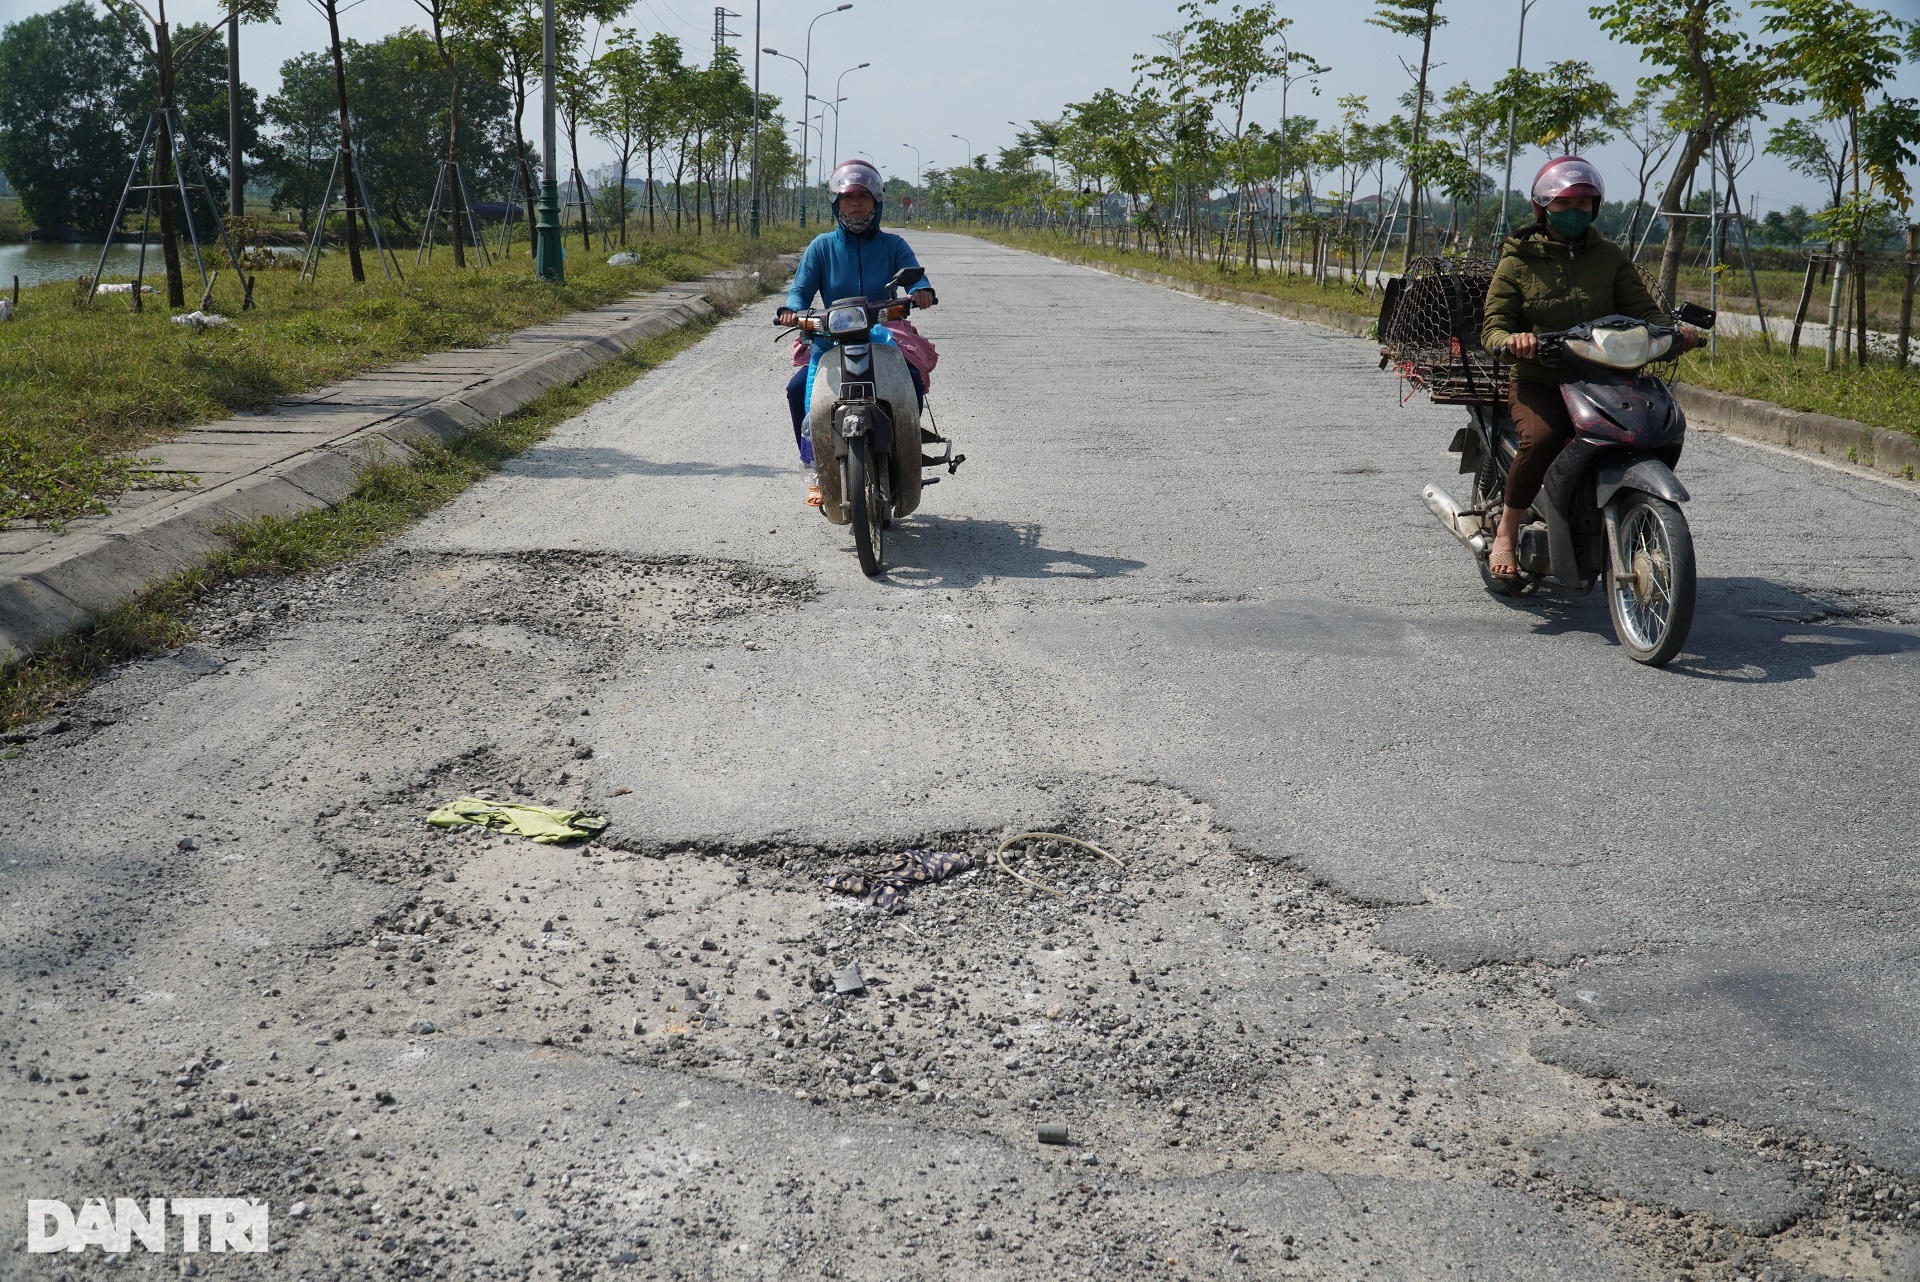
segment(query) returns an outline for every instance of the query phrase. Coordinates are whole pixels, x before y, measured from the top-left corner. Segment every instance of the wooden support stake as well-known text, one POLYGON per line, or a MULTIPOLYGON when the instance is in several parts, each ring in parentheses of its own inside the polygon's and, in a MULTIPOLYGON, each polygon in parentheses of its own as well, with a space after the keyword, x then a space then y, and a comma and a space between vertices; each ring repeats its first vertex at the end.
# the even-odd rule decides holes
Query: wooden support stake
MULTIPOLYGON (((20 278, 16 273, 12 278, 12 302, 16 310, 19 304, 20 290, 20 278)), ((1911 282, 1911 271, 1908 278, 1911 282)), ((1908 293, 1911 294, 1911 288, 1908 293)))
POLYGON ((1817 256, 1809 256, 1807 264, 1807 269, 1803 288, 1795 314, 1790 343, 1790 356, 1797 357, 1803 327, 1809 308, 1821 261, 1817 256))
POLYGON ((1904 266, 1904 282, 1897 345, 1897 363, 1899 368, 1906 369, 1909 359, 1909 347, 1916 282, 1916 275, 1920 273, 1920 225, 1909 225, 1907 232, 1907 243, 1904 266))

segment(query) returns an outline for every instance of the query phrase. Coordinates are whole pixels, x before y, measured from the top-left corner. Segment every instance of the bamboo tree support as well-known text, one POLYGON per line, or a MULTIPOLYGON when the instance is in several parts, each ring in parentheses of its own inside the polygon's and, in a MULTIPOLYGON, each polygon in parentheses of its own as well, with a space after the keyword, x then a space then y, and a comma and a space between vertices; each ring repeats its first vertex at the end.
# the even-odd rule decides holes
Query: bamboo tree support
POLYGON ((346 149, 337 144, 328 182, 299 279, 305 284, 316 278, 323 245, 326 222, 332 211, 332 200, 336 185, 340 186, 341 204, 337 212, 363 215, 384 274, 390 283, 397 273, 404 285, 404 276, 396 252, 389 249, 384 240, 365 183, 363 166, 350 166, 358 193, 358 203, 354 205, 355 193, 345 190, 345 182, 338 182, 346 149))
POLYGON ((464 219, 467 227, 466 244, 477 250, 483 267, 490 265, 490 255, 478 231, 466 190, 461 167, 443 159, 439 163, 436 183, 424 223, 421 245, 416 255, 416 267, 430 261, 435 244, 434 231, 437 220, 443 210, 451 225, 456 218, 464 219))
POLYGON ((1790 357, 1797 358, 1803 328, 1820 268, 1821 257, 1809 254, 1803 286, 1795 313, 1790 340, 1790 357))
POLYGON ((1920 225, 1909 225, 1907 229, 1907 242, 1904 260, 1904 280, 1897 343, 1897 365, 1904 370, 1908 365, 1910 336, 1917 275, 1920 275, 1920 225))
MULTIPOLYGON (((209 296, 211 287, 192 210, 190 186, 202 191, 210 205, 221 244, 233 265, 236 277, 244 280, 238 257, 228 236, 221 213, 186 136, 183 120, 176 109, 168 109, 164 116, 160 110, 151 111, 134 162, 104 240, 102 251, 88 289, 87 302, 91 302, 99 287, 99 279, 125 210, 128 196, 135 190, 145 192, 149 218, 156 190, 177 193, 202 286, 203 301, 209 296), (173 167, 173 182, 138 184, 149 144, 155 141, 155 123, 170 129, 180 154, 173 167), (188 184, 189 167, 199 182, 188 184)), ((142 310, 145 252, 147 237, 143 220, 140 263, 133 289, 136 310, 142 310)), ((243 310, 251 305, 251 298, 243 296, 243 310)))
POLYGON ((1849 256, 1842 250, 1837 253, 1833 264, 1832 281, 1827 316, 1827 330, 1824 369, 1829 372, 1836 369, 1843 284, 1849 265, 1849 256))

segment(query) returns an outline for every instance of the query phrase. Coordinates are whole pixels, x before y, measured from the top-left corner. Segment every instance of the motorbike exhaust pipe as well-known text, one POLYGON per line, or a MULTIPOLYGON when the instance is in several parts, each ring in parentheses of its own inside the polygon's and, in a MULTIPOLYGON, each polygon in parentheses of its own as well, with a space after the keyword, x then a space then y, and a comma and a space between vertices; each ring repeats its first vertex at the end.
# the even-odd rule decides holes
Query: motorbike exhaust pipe
POLYGON ((1423 497, 1430 510, 1450 532, 1477 555, 1485 555, 1489 542, 1476 519, 1465 515, 1453 497, 1433 484, 1428 484, 1423 491, 1423 497))

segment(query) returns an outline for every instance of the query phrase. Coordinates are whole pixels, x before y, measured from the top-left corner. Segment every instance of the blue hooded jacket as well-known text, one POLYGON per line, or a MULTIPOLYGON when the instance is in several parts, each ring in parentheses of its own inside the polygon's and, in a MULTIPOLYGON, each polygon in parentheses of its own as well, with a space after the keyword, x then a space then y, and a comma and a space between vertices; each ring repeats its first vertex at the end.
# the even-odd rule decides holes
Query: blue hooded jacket
MULTIPOLYGON (((879 212, 876 208, 874 229, 865 234, 853 235, 838 226, 816 237, 808 246, 797 269, 785 301, 787 307, 797 311, 809 307, 817 292, 822 306, 847 298, 884 298, 887 283, 902 267, 919 266, 917 259, 904 237, 878 229, 879 212)), ((924 280, 913 288, 931 288, 931 280, 924 280)))

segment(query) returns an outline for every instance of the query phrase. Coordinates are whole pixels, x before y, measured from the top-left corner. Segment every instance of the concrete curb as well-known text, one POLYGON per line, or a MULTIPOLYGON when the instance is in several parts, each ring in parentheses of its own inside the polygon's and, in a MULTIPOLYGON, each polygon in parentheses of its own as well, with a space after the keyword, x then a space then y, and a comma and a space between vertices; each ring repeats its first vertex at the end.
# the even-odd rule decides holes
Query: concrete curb
POLYGON ((229 543, 220 531, 230 523, 270 516, 289 517, 336 504, 352 491, 363 468, 379 458, 404 459, 422 441, 450 442, 522 408, 550 389, 566 386, 640 344, 716 313, 707 296, 717 288, 746 279, 750 269, 737 267, 629 300, 647 311, 585 338, 565 339, 463 391, 408 409, 207 489, 184 492, 173 499, 57 538, 0 576, 0 670, 16 663, 165 579, 200 564, 229 543))
MULTIPOLYGON (((1795 410, 1772 403, 1725 393, 1681 382, 1674 385, 1674 393, 1691 423, 1702 428, 1787 447, 1831 455, 1891 476, 1912 480, 1920 473, 1920 437, 1828 415, 1795 410)), ((1193 281, 1177 276, 1066 255, 1045 255, 1060 261, 1213 299, 1251 307, 1363 336, 1375 321, 1359 315, 1193 281)))
POLYGON ((1790 409, 1776 404, 1682 383, 1674 385, 1674 394, 1691 422, 1701 427, 1788 447, 1834 456, 1886 474, 1912 480, 1920 469, 1920 440, 1911 435, 1832 416, 1790 409))

